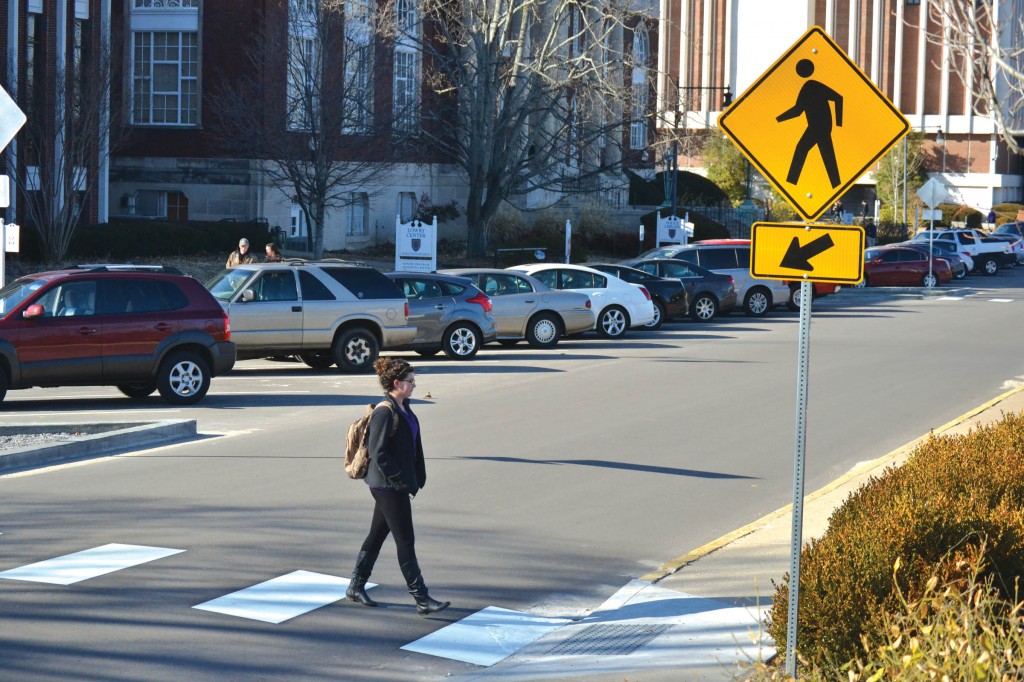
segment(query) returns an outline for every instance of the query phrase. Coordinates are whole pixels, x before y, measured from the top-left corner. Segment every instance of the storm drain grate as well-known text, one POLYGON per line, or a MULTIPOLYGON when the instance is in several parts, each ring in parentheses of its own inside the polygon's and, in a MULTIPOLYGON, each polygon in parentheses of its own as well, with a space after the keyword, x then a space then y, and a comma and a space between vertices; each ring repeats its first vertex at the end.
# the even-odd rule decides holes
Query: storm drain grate
POLYGON ((669 629, 672 624, 592 624, 582 629, 576 634, 552 647, 548 655, 629 655, 648 643, 669 629))

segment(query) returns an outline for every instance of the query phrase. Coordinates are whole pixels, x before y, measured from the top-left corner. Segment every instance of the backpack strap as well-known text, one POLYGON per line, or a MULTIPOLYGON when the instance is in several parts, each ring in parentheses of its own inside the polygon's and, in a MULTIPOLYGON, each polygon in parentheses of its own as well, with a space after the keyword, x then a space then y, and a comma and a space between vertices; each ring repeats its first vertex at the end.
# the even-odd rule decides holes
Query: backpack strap
POLYGON ((386 400, 379 402, 376 407, 386 407, 391 413, 391 428, 388 436, 393 436, 398 429, 399 416, 393 407, 390 401, 386 400))

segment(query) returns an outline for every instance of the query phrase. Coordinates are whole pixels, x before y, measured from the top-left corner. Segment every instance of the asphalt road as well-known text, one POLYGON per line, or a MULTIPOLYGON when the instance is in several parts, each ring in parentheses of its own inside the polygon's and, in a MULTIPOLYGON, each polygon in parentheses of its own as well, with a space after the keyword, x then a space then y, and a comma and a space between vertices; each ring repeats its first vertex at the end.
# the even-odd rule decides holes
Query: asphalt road
MULTIPOLYGON (((686 321, 614 342, 591 336, 563 341, 555 350, 489 347, 469 364, 409 355, 418 368, 416 408, 423 425, 430 479, 414 503, 420 561, 433 596, 452 600, 453 606, 432 619, 417 618, 388 543, 372 579, 379 610, 340 601, 277 625, 190 608, 214 598, 298 570, 348 577, 372 504, 363 484, 345 479, 340 460, 346 426, 379 396, 373 377, 342 375, 269 360, 241 362, 196 408, 167 408, 157 398, 134 404, 108 388, 33 389, 9 394, 0 417, 1 424, 167 418, 197 418, 201 440, 148 451, 0 478, 0 571, 115 542, 186 550, 165 558, 67 586, 0 579, 0 661, 9 680, 252 679, 433 680, 474 666, 402 651, 399 647, 489 605, 553 616, 577 616, 600 603, 628 580, 792 501, 798 315, 780 310, 761 321, 737 315, 705 326, 686 321)), ((1019 340, 1024 332, 1024 268, 966 280, 974 293, 962 298, 883 298, 866 291, 816 301, 811 330, 806 486, 813 491, 862 460, 875 458, 984 402, 1024 379, 1019 340)))

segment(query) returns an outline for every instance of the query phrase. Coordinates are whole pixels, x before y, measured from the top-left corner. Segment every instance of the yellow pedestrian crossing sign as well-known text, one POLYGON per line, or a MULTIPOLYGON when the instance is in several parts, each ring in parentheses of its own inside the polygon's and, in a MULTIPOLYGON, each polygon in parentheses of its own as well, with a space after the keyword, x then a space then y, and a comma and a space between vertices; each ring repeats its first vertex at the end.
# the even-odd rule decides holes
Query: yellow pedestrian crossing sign
POLYGON ((752 277, 762 279, 802 280, 851 284, 862 281, 865 232, 861 226, 844 226, 823 224, 781 223, 754 223, 752 230, 750 271, 752 277))
POLYGON ((909 122, 875 85, 820 27, 812 27, 718 118, 719 127, 776 188, 805 220, 812 221, 823 213, 910 130, 909 122))

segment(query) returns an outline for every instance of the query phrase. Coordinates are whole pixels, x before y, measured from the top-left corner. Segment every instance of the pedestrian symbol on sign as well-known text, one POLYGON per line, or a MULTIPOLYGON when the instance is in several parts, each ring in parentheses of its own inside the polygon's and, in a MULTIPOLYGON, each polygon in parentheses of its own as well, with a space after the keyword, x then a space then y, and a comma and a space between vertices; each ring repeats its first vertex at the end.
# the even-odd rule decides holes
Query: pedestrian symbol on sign
MULTIPOLYGON (((842 127, 843 99, 835 90, 816 80, 808 80, 801 88, 794 106, 781 114, 776 119, 779 123, 798 117, 801 113, 805 116, 807 127, 797 144, 787 177, 787 182, 794 185, 798 183, 807 156, 813 147, 818 147, 832 187, 837 187, 841 182, 832 138, 833 116, 830 101, 835 104, 835 126, 842 127)), ((796 72, 803 78, 809 78, 815 71, 814 63, 808 59, 801 59, 796 66, 796 72)))

